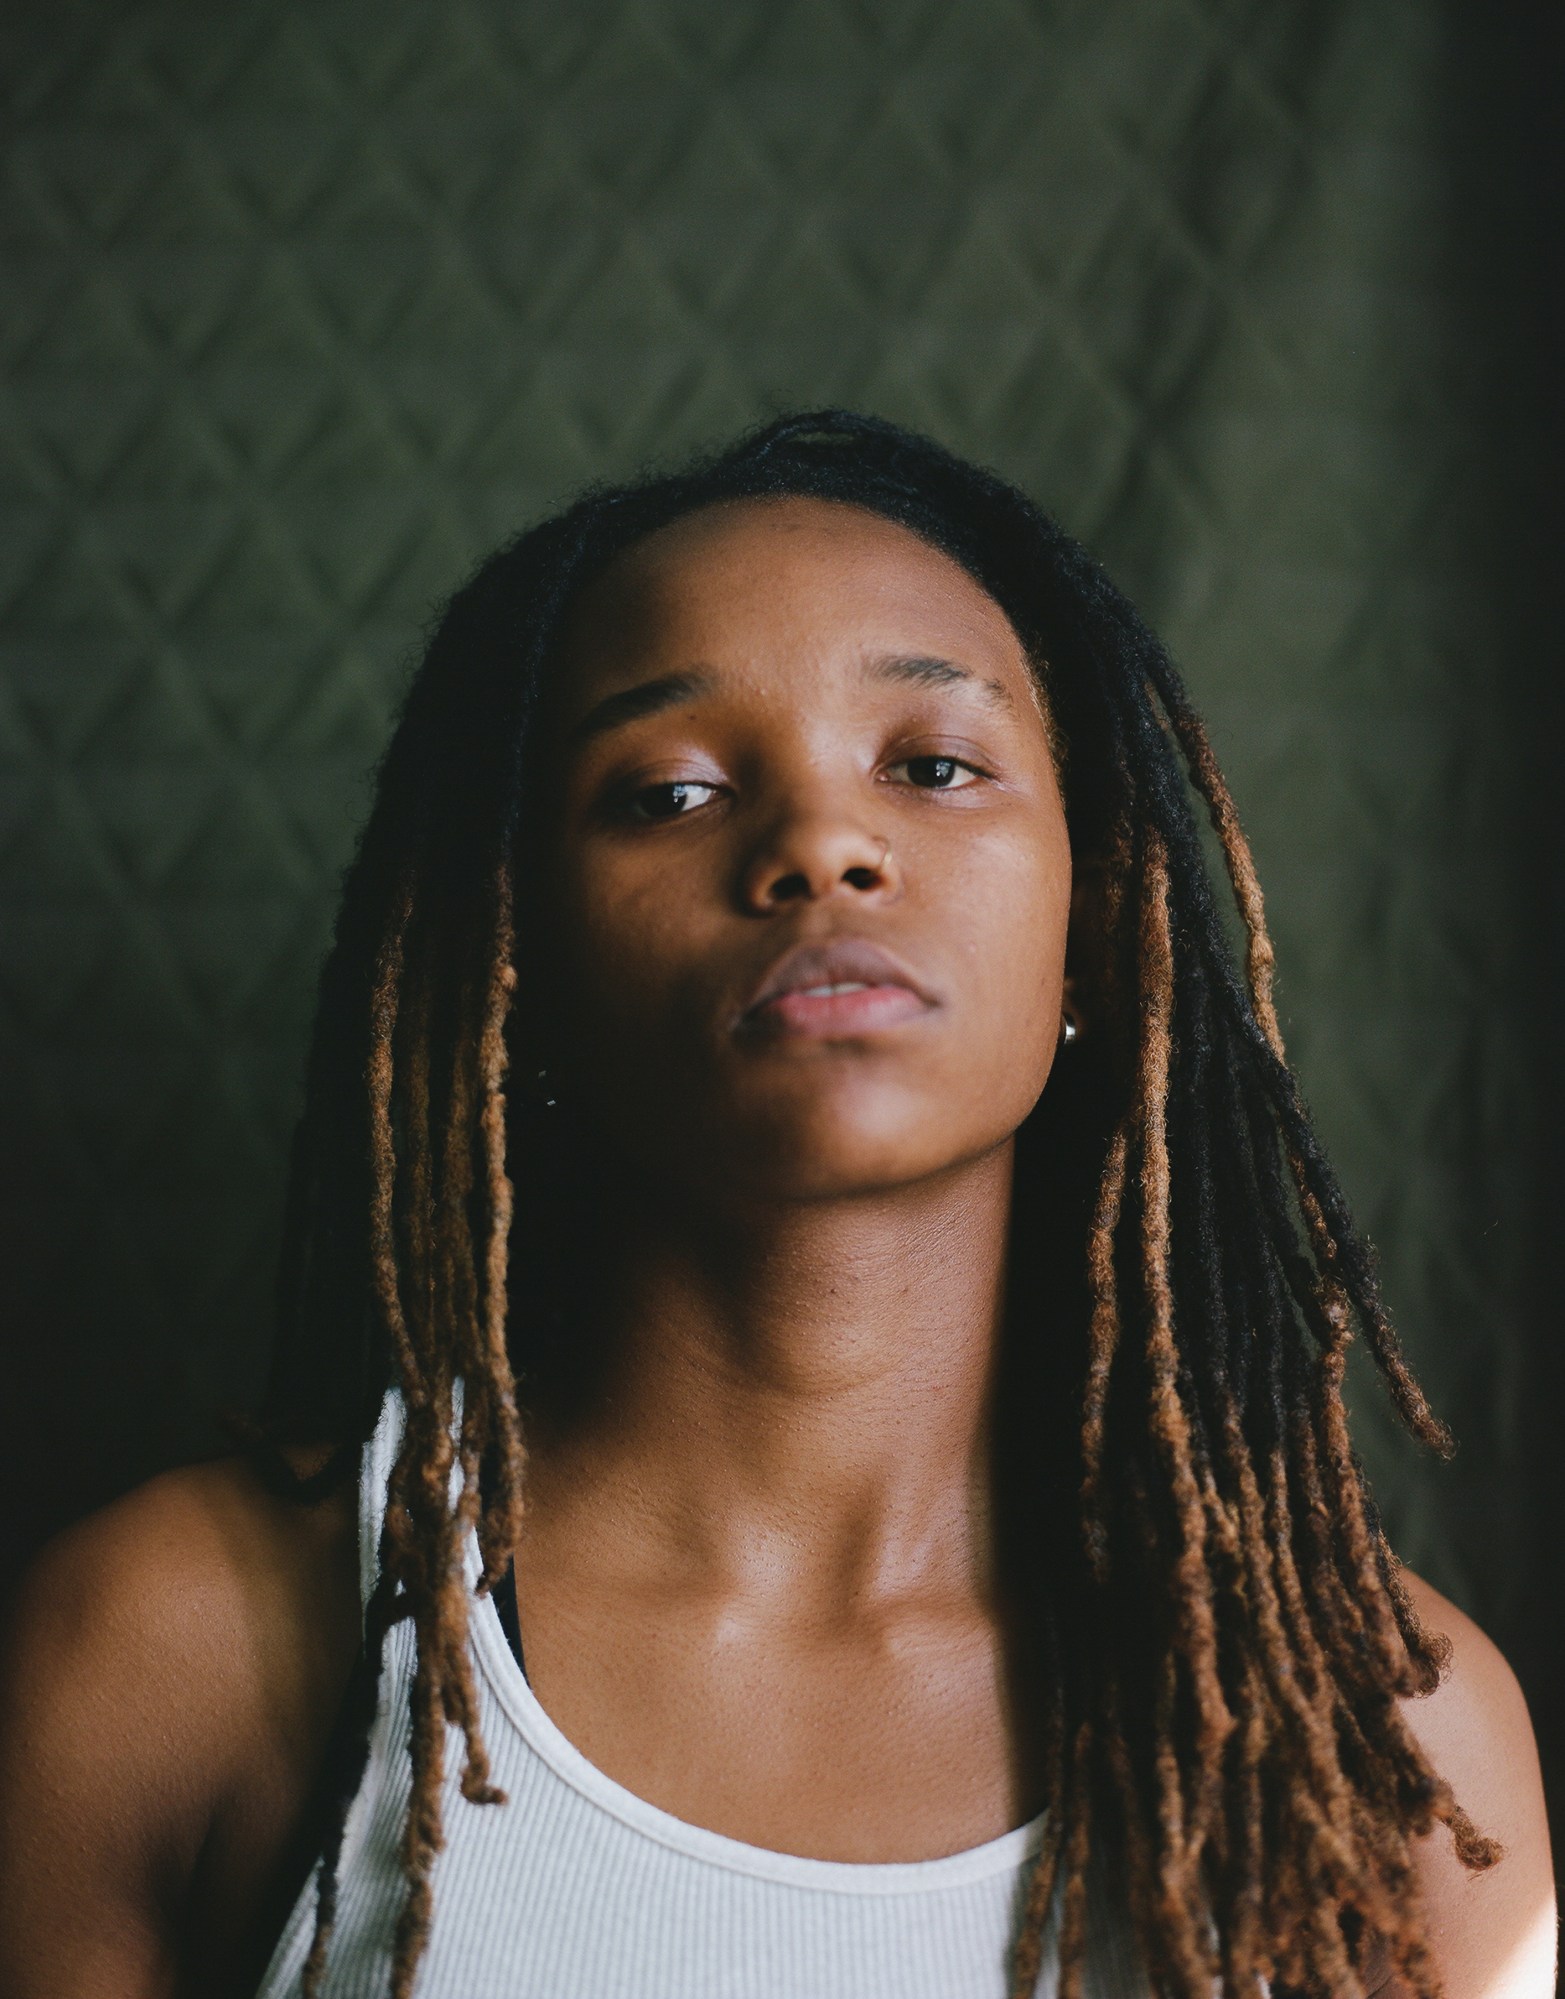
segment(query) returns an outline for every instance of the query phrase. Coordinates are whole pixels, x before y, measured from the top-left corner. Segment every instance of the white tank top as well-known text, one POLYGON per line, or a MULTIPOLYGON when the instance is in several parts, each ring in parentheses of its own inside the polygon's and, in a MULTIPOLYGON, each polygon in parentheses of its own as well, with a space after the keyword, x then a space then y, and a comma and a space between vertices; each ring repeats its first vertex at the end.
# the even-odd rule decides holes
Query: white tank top
MULTIPOLYGON (((763 1849, 685 1822, 628 1791, 590 1763, 549 1719, 524 1676, 489 1597, 473 1602, 470 1633, 482 1730, 505 1806, 470 1805, 459 1793, 460 1735, 449 1729, 443 1805, 447 1844, 434 1865, 432 1930, 416 1984, 417 1999, 922 1999, 1006 1999, 1006 1962, 1044 1816, 969 1851, 912 1863, 835 1862, 763 1849)), ((413 1625, 403 1620, 388 1635, 367 1767, 344 1829, 337 1914, 325 1988, 331 1999, 379 1999, 389 1991, 392 1933, 404 1889, 397 1848, 410 1789, 409 1692, 414 1663, 413 1625)), ((400 1392, 391 1390, 363 1457, 360 1487, 361 1602, 374 1587, 386 1486, 404 1421, 400 1392)), ((1128 1926, 1092 1903, 1086 1999, 1149 1999, 1128 1926)), ((312 1870, 271 1958, 256 1999, 296 1996, 314 1928, 315 1874, 312 1870)), ((1037 1994, 1055 1999, 1052 1922, 1037 1994)), ((480 1573, 475 1537, 466 1548, 470 1588, 480 1573)))

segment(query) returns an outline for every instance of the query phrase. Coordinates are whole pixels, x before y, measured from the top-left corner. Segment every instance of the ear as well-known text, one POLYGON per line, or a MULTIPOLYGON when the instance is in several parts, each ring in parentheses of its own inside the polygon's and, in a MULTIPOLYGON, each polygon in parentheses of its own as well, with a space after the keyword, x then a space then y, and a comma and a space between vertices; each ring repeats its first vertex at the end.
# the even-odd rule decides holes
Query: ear
POLYGON ((1089 855, 1075 859, 1067 929, 1063 1011, 1080 1032, 1090 1027, 1101 1014, 1105 961, 1104 912, 1106 869, 1103 859, 1089 855))

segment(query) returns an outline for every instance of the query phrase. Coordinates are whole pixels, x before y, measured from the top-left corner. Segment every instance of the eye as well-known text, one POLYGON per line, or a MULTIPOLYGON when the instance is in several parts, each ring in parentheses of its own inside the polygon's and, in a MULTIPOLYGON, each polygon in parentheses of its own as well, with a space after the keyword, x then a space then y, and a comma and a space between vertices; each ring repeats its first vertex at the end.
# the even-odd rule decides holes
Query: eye
POLYGON ((938 790, 964 789, 982 775, 976 767, 954 757, 937 755, 921 755, 900 760, 889 768, 906 770, 915 788, 938 790))
POLYGON ((668 780, 660 783, 639 787, 623 799, 622 809, 628 818, 642 823, 667 820, 687 815, 690 808, 705 802, 705 795, 716 795, 717 786, 693 780, 668 780))

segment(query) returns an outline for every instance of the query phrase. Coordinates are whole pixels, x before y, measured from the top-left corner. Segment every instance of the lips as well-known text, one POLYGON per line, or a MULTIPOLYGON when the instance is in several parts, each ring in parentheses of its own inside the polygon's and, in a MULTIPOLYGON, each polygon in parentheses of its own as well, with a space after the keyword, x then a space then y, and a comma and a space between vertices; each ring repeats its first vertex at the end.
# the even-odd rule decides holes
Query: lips
POLYGON ((846 936, 793 946, 774 962, 739 1018, 741 1024, 752 1021, 771 1002, 786 996, 828 987, 848 985, 870 988, 900 988, 917 997, 927 1007, 938 1003, 909 967, 884 948, 863 937, 846 936))

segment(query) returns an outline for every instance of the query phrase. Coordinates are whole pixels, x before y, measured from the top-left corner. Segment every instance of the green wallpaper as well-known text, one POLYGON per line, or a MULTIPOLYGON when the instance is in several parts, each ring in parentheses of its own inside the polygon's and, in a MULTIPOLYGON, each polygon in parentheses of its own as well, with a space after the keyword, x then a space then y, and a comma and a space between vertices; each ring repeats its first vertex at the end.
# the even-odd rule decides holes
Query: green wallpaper
POLYGON ((11 1463, 19 1541, 179 1453, 212 1447, 211 1409, 260 1380, 280 1185, 314 969, 389 708, 433 605, 491 543, 590 476, 619 473, 789 404, 846 401, 911 421, 1018 478, 1095 547, 1175 643, 1251 825, 1280 945, 1284 1023, 1430 1396, 1463 1439, 1452 1466, 1415 1461, 1370 1382, 1354 1389, 1361 1441, 1402 1553, 1510 1643, 1524 1642, 1536 1588, 1526 1481, 1528 1182, 1540 1112, 1521 991, 1529 975, 1513 743, 1523 691, 1481 520, 1494 484, 1495 360, 1484 358, 1485 132, 1457 11, 1407 0, 1137 0, 1095 7, 1010 0, 499 0, 84 4, 18 7, 5 28, 0 565, 0 1082, 7 1268, 31 1441, 11 1463))

